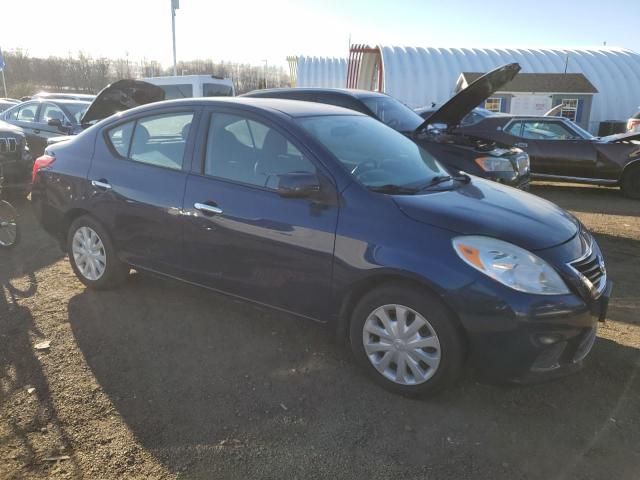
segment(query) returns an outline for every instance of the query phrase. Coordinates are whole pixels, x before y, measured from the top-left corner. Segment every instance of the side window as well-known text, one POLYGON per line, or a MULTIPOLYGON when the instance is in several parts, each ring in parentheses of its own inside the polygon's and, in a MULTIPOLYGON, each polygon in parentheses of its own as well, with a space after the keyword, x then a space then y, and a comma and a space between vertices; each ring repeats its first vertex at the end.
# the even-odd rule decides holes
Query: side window
POLYGON ((134 125, 135 125, 135 120, 121 125, 108 131, 108 135, 109 141, 118 154, 124 158, 128 157, 128 152, 134 125))
POLYGON ((163 89, 165 93, 165 100, 178 99, 185 98, 189 98, 193 97, 193 86, 189 84, 178 84, 176 85, 158 85, 163 89))
POLYGON ((522 136, 522 122, 511 122, 505 129, 504 127, 504 132, 511 135, 519 137, 522 136))
POLYGON ((17 114, 16 120, 26 122, 34 122, 36 118, 37 108, 38 110, 39 103, 32 103, 24 106, 20 108, 17 114))
POLYGON ((57 105, 47 103, 43 105, 40 116, 42 123, 46 123, 52 119, 59 119, 63 124, 68 122, 64 113, 57 105))
POLYGON ((130 160, 177 170, 182 168, 184 154, 186 142, 193 117, 193 113, 177 113, 144 118, 137 121, 133 134, 129 156, 130 160))
POLYGON ((185 147, 194 113, 178 113, 176 114, 158 115, 126 123, 113 128, 107 132, 108 140, 112 147, 121 157, 142 163, 178 170, 182 169, 185 147))
POLYGON ((14 108, 6 114, 6 119, 9 120, 17 120, 17 118, 20 108, 18 107, 16 108, 14 108))
POLYGON ((295 172, 316 172, 315 166, 300 151, 279 132, 260 122, 229 114, 212 114, 207 140, 204 174, 247 184, 276 189, 278 182, 278 175, 295 172))
POLYGON ((559 122, 554 122, 550 121, 544 122, 524 122, 522 137, 530 139, 547 140, 569 140, 579 138, 576 134, 567 128, 559 122))

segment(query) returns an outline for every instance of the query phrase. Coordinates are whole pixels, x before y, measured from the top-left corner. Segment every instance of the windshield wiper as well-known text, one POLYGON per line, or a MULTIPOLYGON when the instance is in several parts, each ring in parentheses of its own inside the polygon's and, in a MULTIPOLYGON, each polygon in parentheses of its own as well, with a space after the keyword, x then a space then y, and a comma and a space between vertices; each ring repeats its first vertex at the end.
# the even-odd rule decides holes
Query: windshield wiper
POLYGON ((384 184, 386 185, 375 186, 371 186, 367 188, 374 192, 380 193, 387 194, 411 195, 417 193, 420 189, 409 187, 405 187, 400 185, 392 184, 384 184))
POLYGON ((419 191, 422 191, 438 185, 452 180, 459 181, 465 183, 469 183, 471 179, 466 173, 460 172, 457 176, 445 175, 439 175, 432 178, 430 182, 420 188, 419 191))

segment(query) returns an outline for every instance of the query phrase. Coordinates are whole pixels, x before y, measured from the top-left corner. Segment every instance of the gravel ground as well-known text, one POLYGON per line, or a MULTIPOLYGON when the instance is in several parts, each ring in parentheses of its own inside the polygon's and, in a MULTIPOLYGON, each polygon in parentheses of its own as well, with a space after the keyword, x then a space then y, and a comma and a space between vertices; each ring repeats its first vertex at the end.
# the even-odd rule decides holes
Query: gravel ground
POLYGON ((322 326, 248 305, 201 289, 145 275, 133 275, 124 289, 99 293, 84 290, 55 243, 36 225, 27 202, 19 206, 24 220, 24 241, 13 250, 0 252, 0 478, 147 478, 314 479, 318 478, 487 479, 638 479, 640 474, 640 316, 640 203, 622 198, 615 189, 537 184, 532 191, 572 211, 597 235, 615 285, 607 323, 600 328, 598 339, 583 371, 560 381, 525 387, 494 386, 482 382, 470 367, 458 387, 431 400, 410 400, 387 393, 368 381, 322 326), (49 349, 36 350, 36 343, 50 340, 49 349))

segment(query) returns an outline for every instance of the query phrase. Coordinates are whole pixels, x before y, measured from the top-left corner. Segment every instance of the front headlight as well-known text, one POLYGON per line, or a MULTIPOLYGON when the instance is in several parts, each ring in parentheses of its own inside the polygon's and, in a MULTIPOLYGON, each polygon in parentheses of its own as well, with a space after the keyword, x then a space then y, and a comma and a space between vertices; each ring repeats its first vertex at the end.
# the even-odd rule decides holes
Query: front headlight
POLYGON ((508 172, 513 173, 514 169, 512 164, 510 160, 504 158, 489 156, 484 157, 479 157, 475 159, 476 164, 483 170, 489 172, 508 172))
POLYGON ((559 275, 548 263, 532 253, 515 245, 494 238, 481 236, 463 236, 454 238, 452 242, 455 251, 464 262, 502 284, 521 292, 545 295, 560 295, 569 293, 567 286, 559 275))

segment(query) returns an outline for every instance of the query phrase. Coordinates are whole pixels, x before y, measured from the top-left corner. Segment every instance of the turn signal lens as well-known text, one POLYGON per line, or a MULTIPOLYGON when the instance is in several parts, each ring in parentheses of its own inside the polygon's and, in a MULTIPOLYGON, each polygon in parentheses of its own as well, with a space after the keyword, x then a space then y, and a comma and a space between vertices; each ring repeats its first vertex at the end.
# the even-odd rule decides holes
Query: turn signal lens
POLYGON ((55 161, 55 157, 50 155, 45 154, 37 158, 34 163, 32 173, 32 183, 35 183, 36 177, 38 171, 51 165, 55 161))

